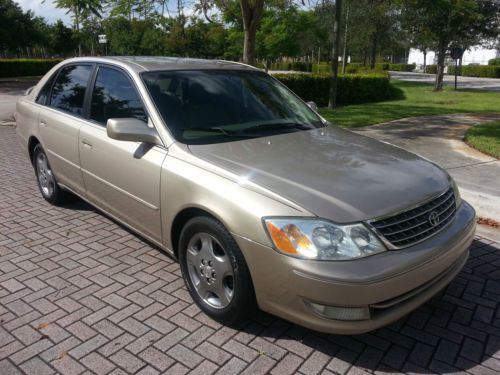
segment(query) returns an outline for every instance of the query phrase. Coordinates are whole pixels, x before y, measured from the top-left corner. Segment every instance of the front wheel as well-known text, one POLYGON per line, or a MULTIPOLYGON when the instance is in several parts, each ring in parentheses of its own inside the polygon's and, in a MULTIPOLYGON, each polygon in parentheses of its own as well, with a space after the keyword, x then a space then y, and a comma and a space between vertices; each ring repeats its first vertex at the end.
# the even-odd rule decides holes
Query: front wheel
POLYGON ((209 316, 215 320, 227 325, 235 325, 245 321, 256 308, 255 295, 250 275, 242 253, 234 239, 223 225, 218 221, 209 217, 197 217, 190 220, 182 230, 179 243, 179 259, 182 273, 190 295, 200 308, 209 316))

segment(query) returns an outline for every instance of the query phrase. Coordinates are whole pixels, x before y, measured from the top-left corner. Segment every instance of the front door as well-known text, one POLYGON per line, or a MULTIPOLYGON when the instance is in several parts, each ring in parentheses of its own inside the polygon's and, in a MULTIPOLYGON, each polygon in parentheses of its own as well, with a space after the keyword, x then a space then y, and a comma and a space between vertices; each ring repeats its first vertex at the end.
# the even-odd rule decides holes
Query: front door
POLYGON ((120 220, 130 225, 155 241, 161 242, 160 191, 161 166, 168 152, 162 147, 143 143, 113 140, 106 135, 106 123, 109 118, 138 118, 144 121, 144 126, 148 126, 147 121, 148 117, 135 87, 127 75, 119 69, 99 65, 91 98, 89 120, 80 128, 79 147, 82 172, 86 188, 87 198, 120 220))

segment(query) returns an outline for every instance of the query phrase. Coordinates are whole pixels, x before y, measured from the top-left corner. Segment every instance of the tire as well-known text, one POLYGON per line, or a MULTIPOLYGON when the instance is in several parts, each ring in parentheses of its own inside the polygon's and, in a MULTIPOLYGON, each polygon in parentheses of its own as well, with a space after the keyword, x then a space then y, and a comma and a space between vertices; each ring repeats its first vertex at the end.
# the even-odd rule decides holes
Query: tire
POLYGON ((35 146, 33 154, 33 164, 39 189, 44 199, 53 205, 60 205, 65 202, 70 198, 70 194, 59 187, 59 186, 51 168, 46 154, 40 144, 35 146))
POLYGON ((225 325, 235 326, 245 322, 256 309, 256 302, 254 290, 249 271, 243 255, 236 242, 221 222, 211 217, 200 216, 189 220, 181 232, 179 244, 179 260, 183 277, 190 295, 203 312, 213 319, 225 325))

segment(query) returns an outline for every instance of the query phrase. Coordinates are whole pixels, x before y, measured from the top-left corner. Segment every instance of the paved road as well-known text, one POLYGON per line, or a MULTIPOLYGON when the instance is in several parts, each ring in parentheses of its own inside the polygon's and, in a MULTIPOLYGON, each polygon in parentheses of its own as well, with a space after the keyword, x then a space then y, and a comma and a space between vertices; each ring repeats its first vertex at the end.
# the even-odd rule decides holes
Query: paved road
POLYGON ((386 141, 423 156, 435 162, 446 170, 455 178, 463 196, 467 200, 473 205, 480 216, 494 219, 500 222, 500 160, 485 155, 467 146, 462 140, 467 129, 471 126, 487 121, 496 119, 500 120, 500 114, 472 115, 457 115, 419 117, 393 121, 388 123, 356 129, 360 133, 377 139, 386 141))
MULTIPOLYGON (((486 78, 464 77, 458 76, 458 88, 476 89, 492 91, 500 91, 500 79, 486 78)), ((435 75, 431 74, 403 72, 397 72, 391 71, 390 74, 392 79, 398 80, 419 82, 428 83, 434 83, 435 75)), ((454 85, 454 76, 445 75, 444 79, 444 83, 449 86, 454 85)))
POLYGON ((12 115, 15 110, 15 104, 18 98, 30 87, 36 84, 36 81, 23 79, 18 80, 14 79, 0 79, 0 124, 5 123, 11 122, 13 120, 12 115))
POLYGON ((369 334, 354 336, 340 336, 320 334, 262 313, 237 330, 226 328, 209 319, 195 306, 183 284, 178 264, 163 253, 80 201, 59 209, 49 205, 41 197, 36 186, 32 168, 18 147, 13 127, 0 127, 0 374, 122 374, 131 373, 152 374, 237 374, 298 374, 443 373, 497 374, 500 370, 500 245, 481 238, 476 239, 471 248, 471 256, 465 268, 449 287, 443 297, 432 300, 407 317, 388 327, 369 334))

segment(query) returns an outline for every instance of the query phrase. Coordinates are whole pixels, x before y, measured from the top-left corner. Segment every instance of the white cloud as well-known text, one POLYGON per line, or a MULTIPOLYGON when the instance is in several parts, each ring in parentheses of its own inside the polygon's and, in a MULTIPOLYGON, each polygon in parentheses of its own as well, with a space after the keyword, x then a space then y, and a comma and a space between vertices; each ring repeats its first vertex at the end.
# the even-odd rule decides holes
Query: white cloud
POLYGON ((60 19, 66 24, 69 25, 71 24, 71 18, 69 14, 66 14, 67 10, 57 8, 52 0, 45 0, 42 4, 42 0, 16 0, 24 11, 31 10, 34 12, 35 16, 39 16, 43 17, 51 23, 53 23, 60 19))

